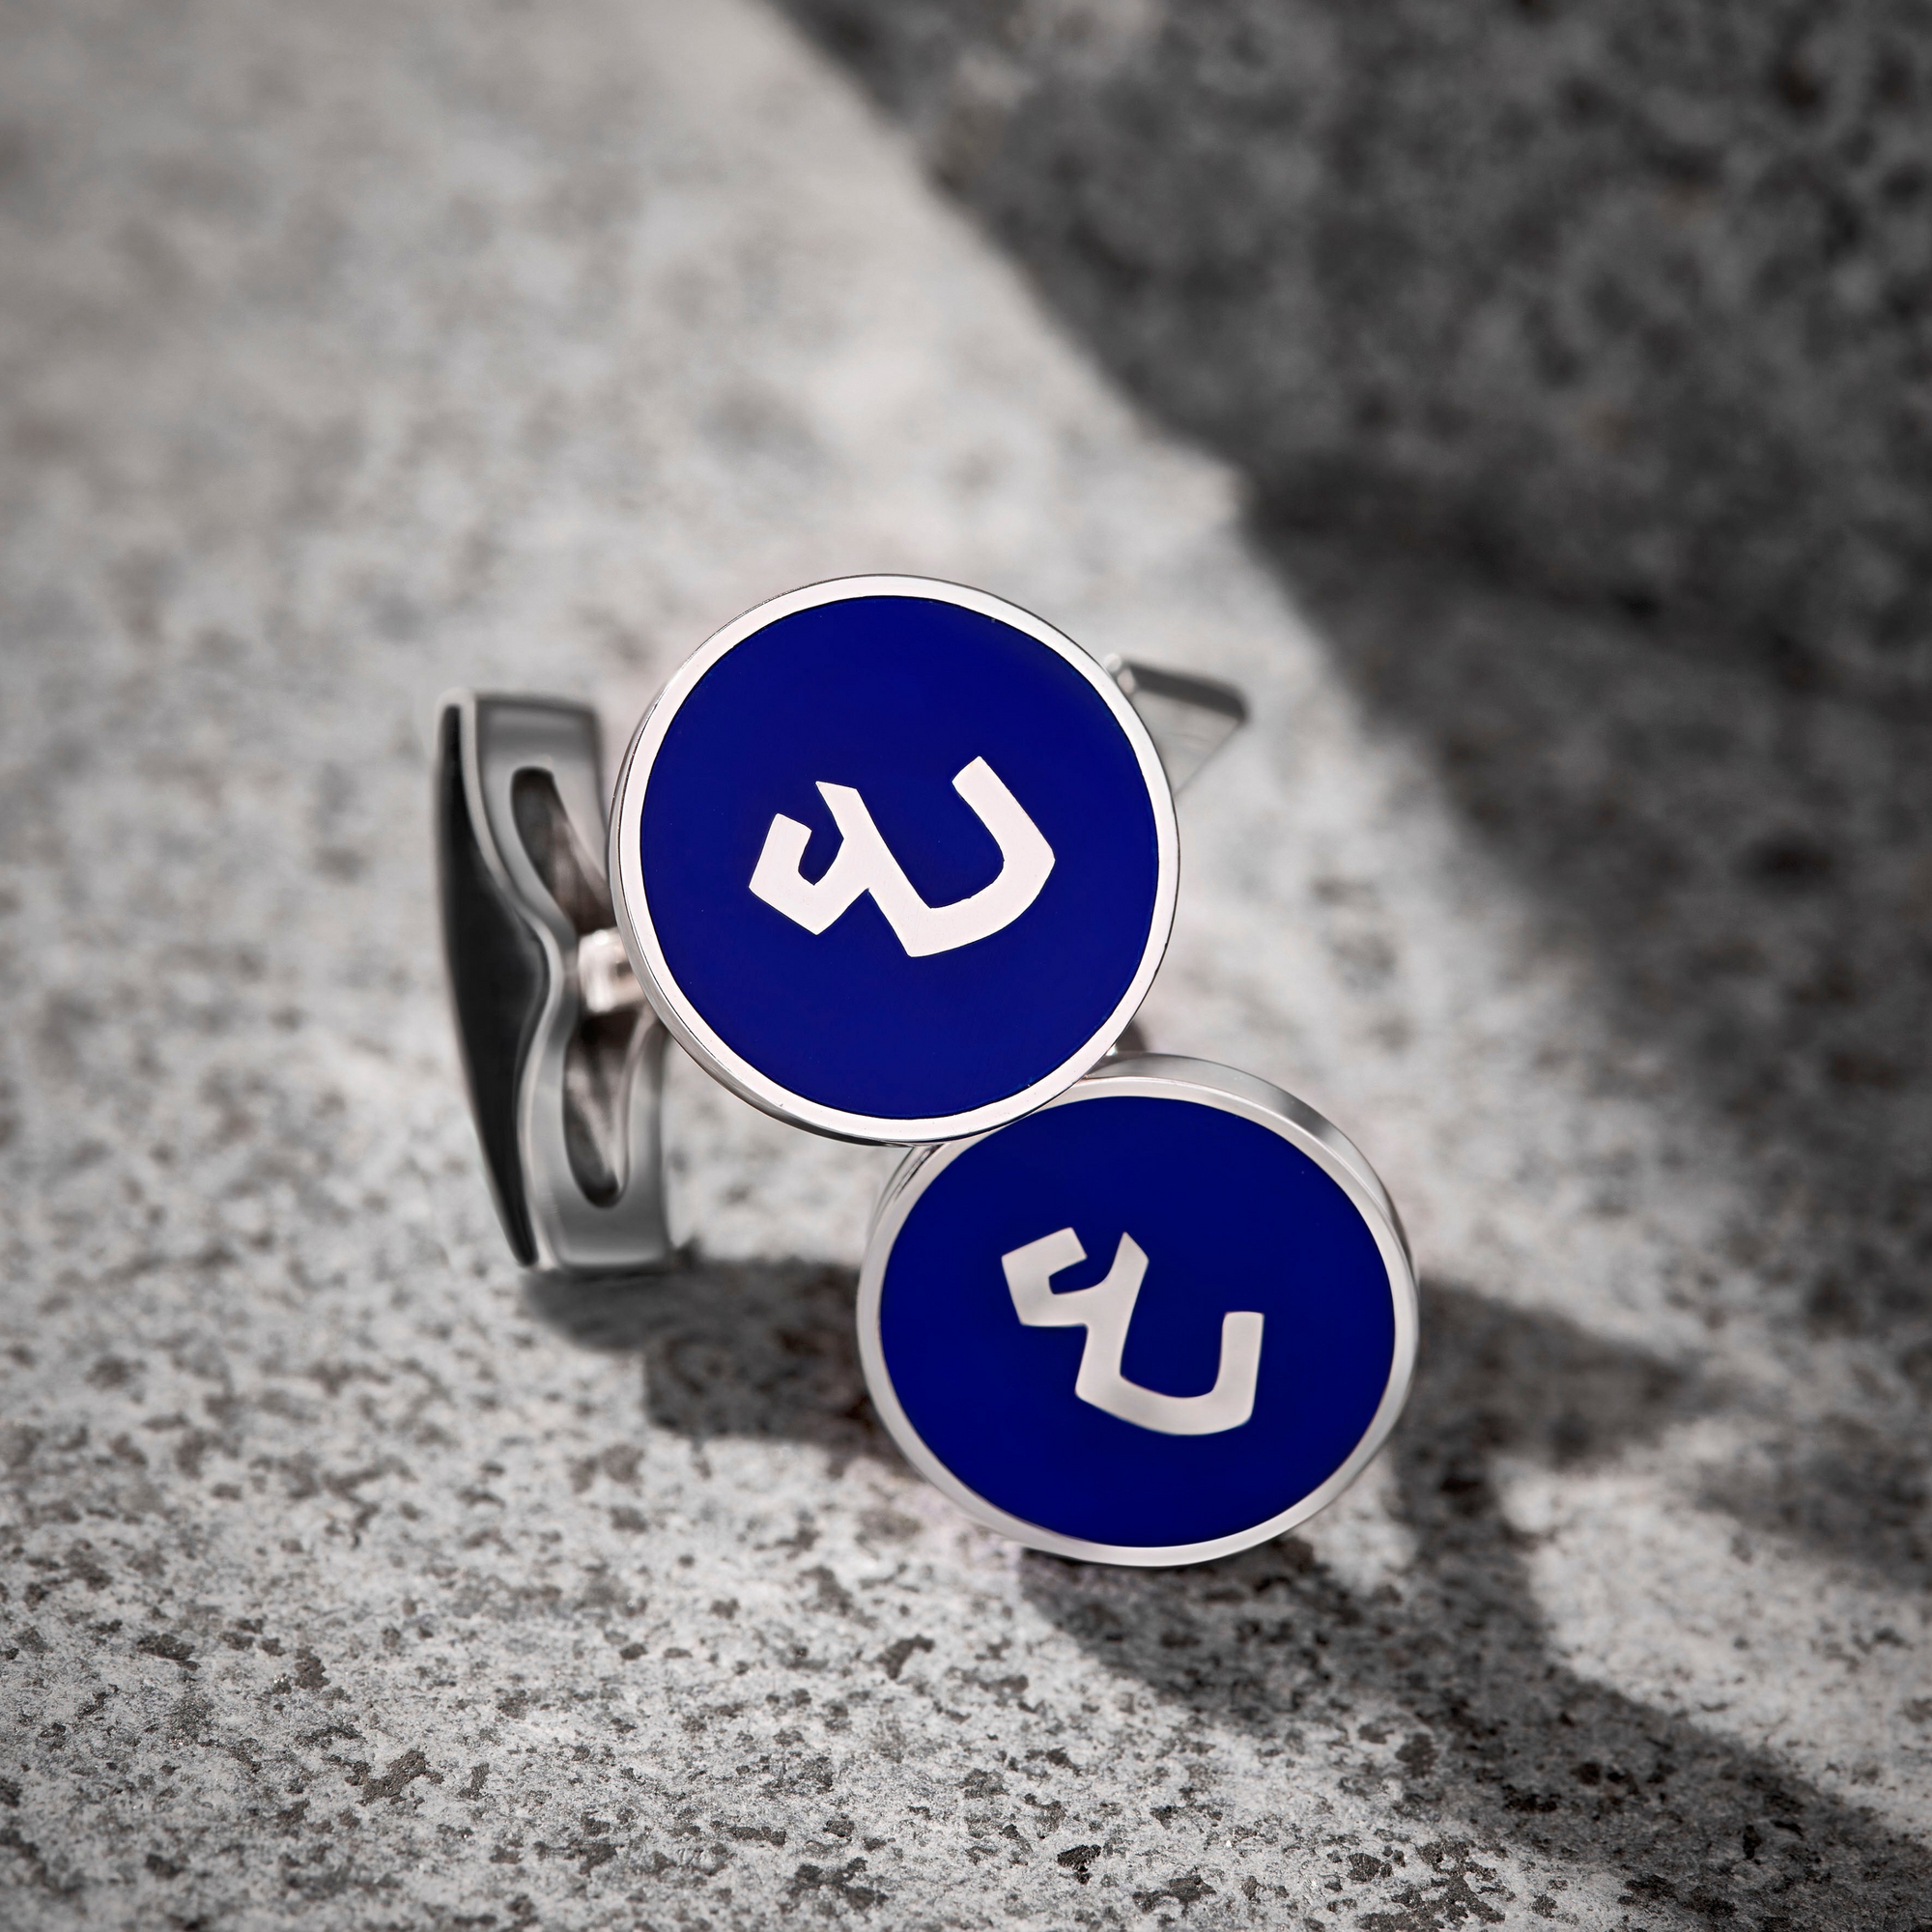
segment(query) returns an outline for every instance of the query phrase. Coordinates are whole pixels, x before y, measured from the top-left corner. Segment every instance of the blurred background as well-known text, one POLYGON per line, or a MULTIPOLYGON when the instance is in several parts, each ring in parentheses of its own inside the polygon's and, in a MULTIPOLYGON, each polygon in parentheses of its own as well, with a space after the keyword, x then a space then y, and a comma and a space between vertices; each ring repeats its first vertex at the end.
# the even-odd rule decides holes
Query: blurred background
POLYGON ((709 0, 283 9, 235 0, 9 0, 0 26, 0 1889, 12 1924, 694 1923, 1932 1925, 1932 12, 1912 0, 1822 7, 1562 0, 1353 9, 1291 0, 709 0), (850 1339, 850 1281, 884 1156, 789 1134, 673 1068, 673 1187, 692 1264, 625 1293, 520 1280, 485 1196, 444 1010, 429 853, 428 728, 447 687, 555 690, 600 707, 613 758, 658 682, 720 622, 810 578, 897 568, 967 581, 1036 609, 1086 644, 1239 682, 1255 724, 1185 795, 1181 914, 1144 1022, 1154 1045, 1242 1065, 1306 1096, 1365 1146, 1406 1211, 1426 1281, 1424 1361, 1410 1411, 1372 1479, 1302 1535, 1198 1572, 1114 1574, 1025 1555, 964 1526, 903 1468, 866 1409, 850 1339))
POLYGON ((913 132, 930 174, 980 214, 1113 377, 1160 417, 1239 468, 1268 522, 1452 551, 1502 580, 1616 607, 1646 625, 1751 646, 1792 678, 1890 698, 1928 686, 1925 493, 1932 476, 1926 324, 1932 282, 1926 17, 1918 6, 1502 5, 1357 11, 1271 0, 1192 7, 799 0, 792 12, 913 132))

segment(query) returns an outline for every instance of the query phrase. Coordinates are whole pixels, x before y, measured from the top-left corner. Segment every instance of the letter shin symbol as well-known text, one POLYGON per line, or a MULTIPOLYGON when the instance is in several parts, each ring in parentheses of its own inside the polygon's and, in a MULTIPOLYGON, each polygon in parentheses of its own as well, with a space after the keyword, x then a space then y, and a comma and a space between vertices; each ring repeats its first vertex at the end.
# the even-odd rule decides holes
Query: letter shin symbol
POLYGON ((1151 1390, 1124 1378, 1120 1365, 1148 1261, 1144 1251, 1123 1232, 1107 1276, 1093 1288, 1055 1294, 1051 1277, 1085 1259, 1085 1250, 1071 1227, 1063 1229, 1001 1256, 1005 1276, 1019 1321, 1030 1326, 1085 1326, 1087 1335, 1073 1392, 1079 1399, 1131 1424, 1168 1435, 1210 1435, 1244 1425, 1253 1414, 1264 1317, 1253 1311, 1229 1312, 1223 1316, 1219 1365, 1213 1388, 1199 1396, 1176 1397, 1151 1390))
POLYGON ((989 885, 965 898, 934 908, 923 901, 886 844, 858 790, 823 782, 817 786, 841 835, 841 845, 826 872, 815 882, 805 879, 800 870, 810 828, 781 813, 774 816, 751 881, 753 894, 814 935, 823 932, 868 891, 907 954, 916 958, 952 950, 993 935, 1019 918, 1036 899, 1055 863, 1054 851, 1014 797, 982 757, 973 759, 952 781, 953 787, 984 824, 1002 852, 1002 870, 989 885))

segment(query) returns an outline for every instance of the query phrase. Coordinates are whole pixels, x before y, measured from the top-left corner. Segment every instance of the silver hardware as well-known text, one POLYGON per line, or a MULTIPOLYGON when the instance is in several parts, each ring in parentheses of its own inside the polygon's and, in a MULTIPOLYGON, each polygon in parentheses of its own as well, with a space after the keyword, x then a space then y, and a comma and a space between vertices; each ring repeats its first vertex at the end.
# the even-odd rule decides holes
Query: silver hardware
POLYGON ((580 984, 586 1011, 598 1015, 642 1008, 645 1004, 642 988, 631 968, 620 933, 613 925, 582 935, 578 943, 577 954, 580 984))
POLYGON ((472 1109, 500 1219, 519 1262, 579 1274, 661 1268, 674 1258, 666 1218, 660 1128, 665 1035, 623 960, 603 866, 606 799, 595 713, 566 700, 456 692, 443 701, 438 733, 437 826, 445 953, 472 1109))
POLYGON ((1248 720, 1248 709, 1244 696, 1235 686, 1188 673, 1180 673, 1111 656, 1104 663, 1151 736, 1172 788, 1179 792, 1248 720))

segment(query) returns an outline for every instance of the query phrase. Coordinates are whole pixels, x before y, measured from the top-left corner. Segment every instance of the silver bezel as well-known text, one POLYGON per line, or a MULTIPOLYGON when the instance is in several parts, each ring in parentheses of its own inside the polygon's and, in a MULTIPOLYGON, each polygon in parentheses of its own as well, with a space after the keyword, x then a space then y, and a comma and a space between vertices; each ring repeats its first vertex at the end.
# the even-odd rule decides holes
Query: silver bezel
POLYGON ((859 1280, 857 1318, 861 1357, 869 1397, 893 1438, 915 1467, 974 1520, 1031 1548, 1065 1557, 1136 1567, 1164 1567, 1207 1561, 1253 1547, 1299 1526, 1334 1501, 1355 1481, 1378 1452, 1402 1412, 1413 1376, 1419 1320, 1415 1274, 1406 1235, 1389 1196, 1360 1151, 1333 1124, 1291 1095, 1253 1076, 1207 1062, 1175 1056, 1142 1055, 1110 1061, 1047 1105, 1073 1105, 1123 1094, 1190 1100, 1253 1121, 1288 1140, 1342 1187, 1370 1229, 1385 1265, 1395 1318, 1395 1346, 1388 1382, 1369 1427, 1344 1464, 1319 1489, 1272 1519, 1229 1535, 1195 1544, 1142 1548, 1097 1544, 1049 1531, 1003 1511, 958 1480, 922 1439, 899 1404, 886 1367, 879 1330, 880 1296, 892 1248, 912 1208, 933 1179, 980 1137, 913 1151, 887 1183, 870 1232, 859 1280))
POLYGON ((611 831, 610 874, 619 928, 645 995, 668 1030, 704 1067, 739 1095, 780 1120, 830 1136, 867 1143, 930 1143, 985 1132, 1030 1113, 1077 1080, 1113 1044, 1140 1006, 1160 965, 1170 936, 1178 888, 1178 831, 1171 789, 1151 735, 1115 680, 1097 661, 1041 619, 999 598, 959 585, 910 576, 873 575, 834 580, 795 590, 763 603, 716 632, 676 671, 651 705, 634 735, 619 776, 611 831), (1052 1070, 1014 1094, 965 1112, 938 1117, 899 1119, 852 1114, 793 1093, 754 1067, 712 1031, 669 972, 652 923, 639 853, 639 825, 654 761, 678 708, 702 678, 732 648, 776 620, 825 604, 869 596, 910 597, 952 604, 1008 624, 1046 645, 1073 668, 1104 701, 1130 743, 1149 792, 1156 826, 1157 876, 1153 912, 1140 965, 1119 1004, 1086 1042, 1052 1070))

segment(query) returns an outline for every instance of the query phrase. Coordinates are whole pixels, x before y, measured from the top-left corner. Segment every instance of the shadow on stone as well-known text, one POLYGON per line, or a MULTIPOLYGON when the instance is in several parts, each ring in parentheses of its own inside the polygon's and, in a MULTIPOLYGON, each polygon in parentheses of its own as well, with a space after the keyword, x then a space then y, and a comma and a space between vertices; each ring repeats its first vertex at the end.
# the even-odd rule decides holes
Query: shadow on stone
POLYGON ((1923 1441, 1900 1441, 1863 1420, 1833 1416, 1821 1430, 1773 1438, 1762 1444, 1754 1466, 1714 1473, 1702 1500, 1761 1533, 1808 1545, 1819 1552, 1873 1571, 1915 1591, 1932 1590, 1932 1523, 1928 1523, 1928 1495, 1932 1495, 1932 1472, 1923 1441))
MULTIPOLYGON (((1510 1308, 1463 1289, 1426 1289, 1423 1359, 1410 1406, 1387 1451, 1418 1552, 1403 1594, 1355 1595, 1293 1537, 1216 1564, 1154 1574, 1023 1557, 1023 1589, 1036 1607, 1104 1664, 1219 1723, 1242 1727, 1292 1753, 1344 1733, 1354 1789, 1391 1795, 1423 1829, 1412 1887, 1416 1925, 1495 1922, 1480 1887, 1482 1844, 1505 1841, 1620 1879, 1630 1906, 1681 1920, 1811 1929, 1918 1927, 1932 1892, 1932 1855, 1789 1773, 1775 1758, 1578 1677, 1552 1655, 1525 1562, 1525 1541, 1499 1511, 1491 1467, 1497 1455, 1580 1469, 1724 1406, 1724 1394, 1660 1357, 1605 1342, 1555 1317, 1510 1308)), ((533 1316, 581 1347, 642 1356, 650 1419, 699 1442, 724 1435, 801 1441, 844 1456, 894 1454, 867 1405, 853 1336, 850 1272, 808 1264, 698 1264, 679 1272, 611 1284, 526 1278, 533 1316)))
POLYGON ((652 1423, 699 1443, 724 1435, 798 1441, 828 1449, 838 1458, 892 1452, 867 1404, 853 1333, 854 1278, 849 1270, 806 1263, 720 1263, 698 1260, 680 1269, 630 1279, 586 1282, 547 1275, 526 1276, 526 1303, 536 1320, 580 1346, 607 1352, 638 1352, 644 1362, 646 1410, 652 1423))
POLYGON ((1099 363, 1153 416, 1215 450, 1296 521, 1463 554, 1511 577, 1661 615, 1748 653, 1792 649, 1867 692, 1932 696, 1932 555, 1921 507, 1932 464, 1924 228, 1932 177, 1927 26, 1916 0, 1851 0, 1840 8, 1703 8, 1673 0, 1339 7, 1313 0, 781 0, 781 5, 906 128, 932 174, 980 217, 1099 363))
MULTIPOLYGON (((1741 1207, 1716 1251, 1675 1257, 1671 1292, 1719 1323, 1724 1278, 1744 1271, 1763 1288, 1759 1310, 1802 1377, 1822 1348, 1849 1359, 1886 1413, 1884 1437, 1849 1419, 1806 1462, 1821 1496, 1890 1498, 1880 1511, 1776 1503, 1778 1525, 1915 1587, 1926 1578, 1923 1522, 1913 1532, 1932 1434, 1932 1194, 1922 1179, 1932 1116, 1932 768, 1916 720, 1821 695, 1774 675, 1634 643, 1627 633, 1529 599, 1501 597, 1429 565, 1401 564, 1274 531, 1261 538, 1314 616, 1338 664, 1376 713, 1398 722, 1427 753, 1472 828, 1529 885, 1555 943, 1579 947, 1599 967, 1626 1061, 1598 1073, 1611 1090, 1684 1098, 1712 1119, 1710 1174, 1738 1179, 1741 1207)), ((1596 1209, 1608 1218, 1639 1207, 1605 1174, 1596 1209)))
POLYGON ((1127 1572, 1027 1556, 1024 1587, 1033 1604, 1105 1664, 1219 1723, 1241 1726, 1293 1753, 1345 1740, 1350 1787, 1392 1797, 1407 1816, 1478 1830, 1476 1845, 1448 1835, 1422 1845, 1413 1882, 1414 1925, 1502 1921, 1470 1880, 1484 1842, 1505 1841, 1620 1879, 1627 1905, 1688 1921, 1818 1929, 1916 1926, 1932 1889, 1932 1857, 1920 1846, 1794 1776, 1775 1758, 1578 1677, 1553 1657, 1525 1567, 1524 1540, 1499 1512, 1490 1471, 1496 1453, 1570 1464, 1608 1456, 1697 1412, 1710 1399, 1666 1363, 1603 1343, 1555 1319, 1513 1311, 1460 1290, 1428 1293, 1424 1356, 1413 1398, 1389 1450, 1419 1557, 1396 1591, 1355 1596, 1293 1537, 1216 1564, 1175 1572, 1127 1572))

